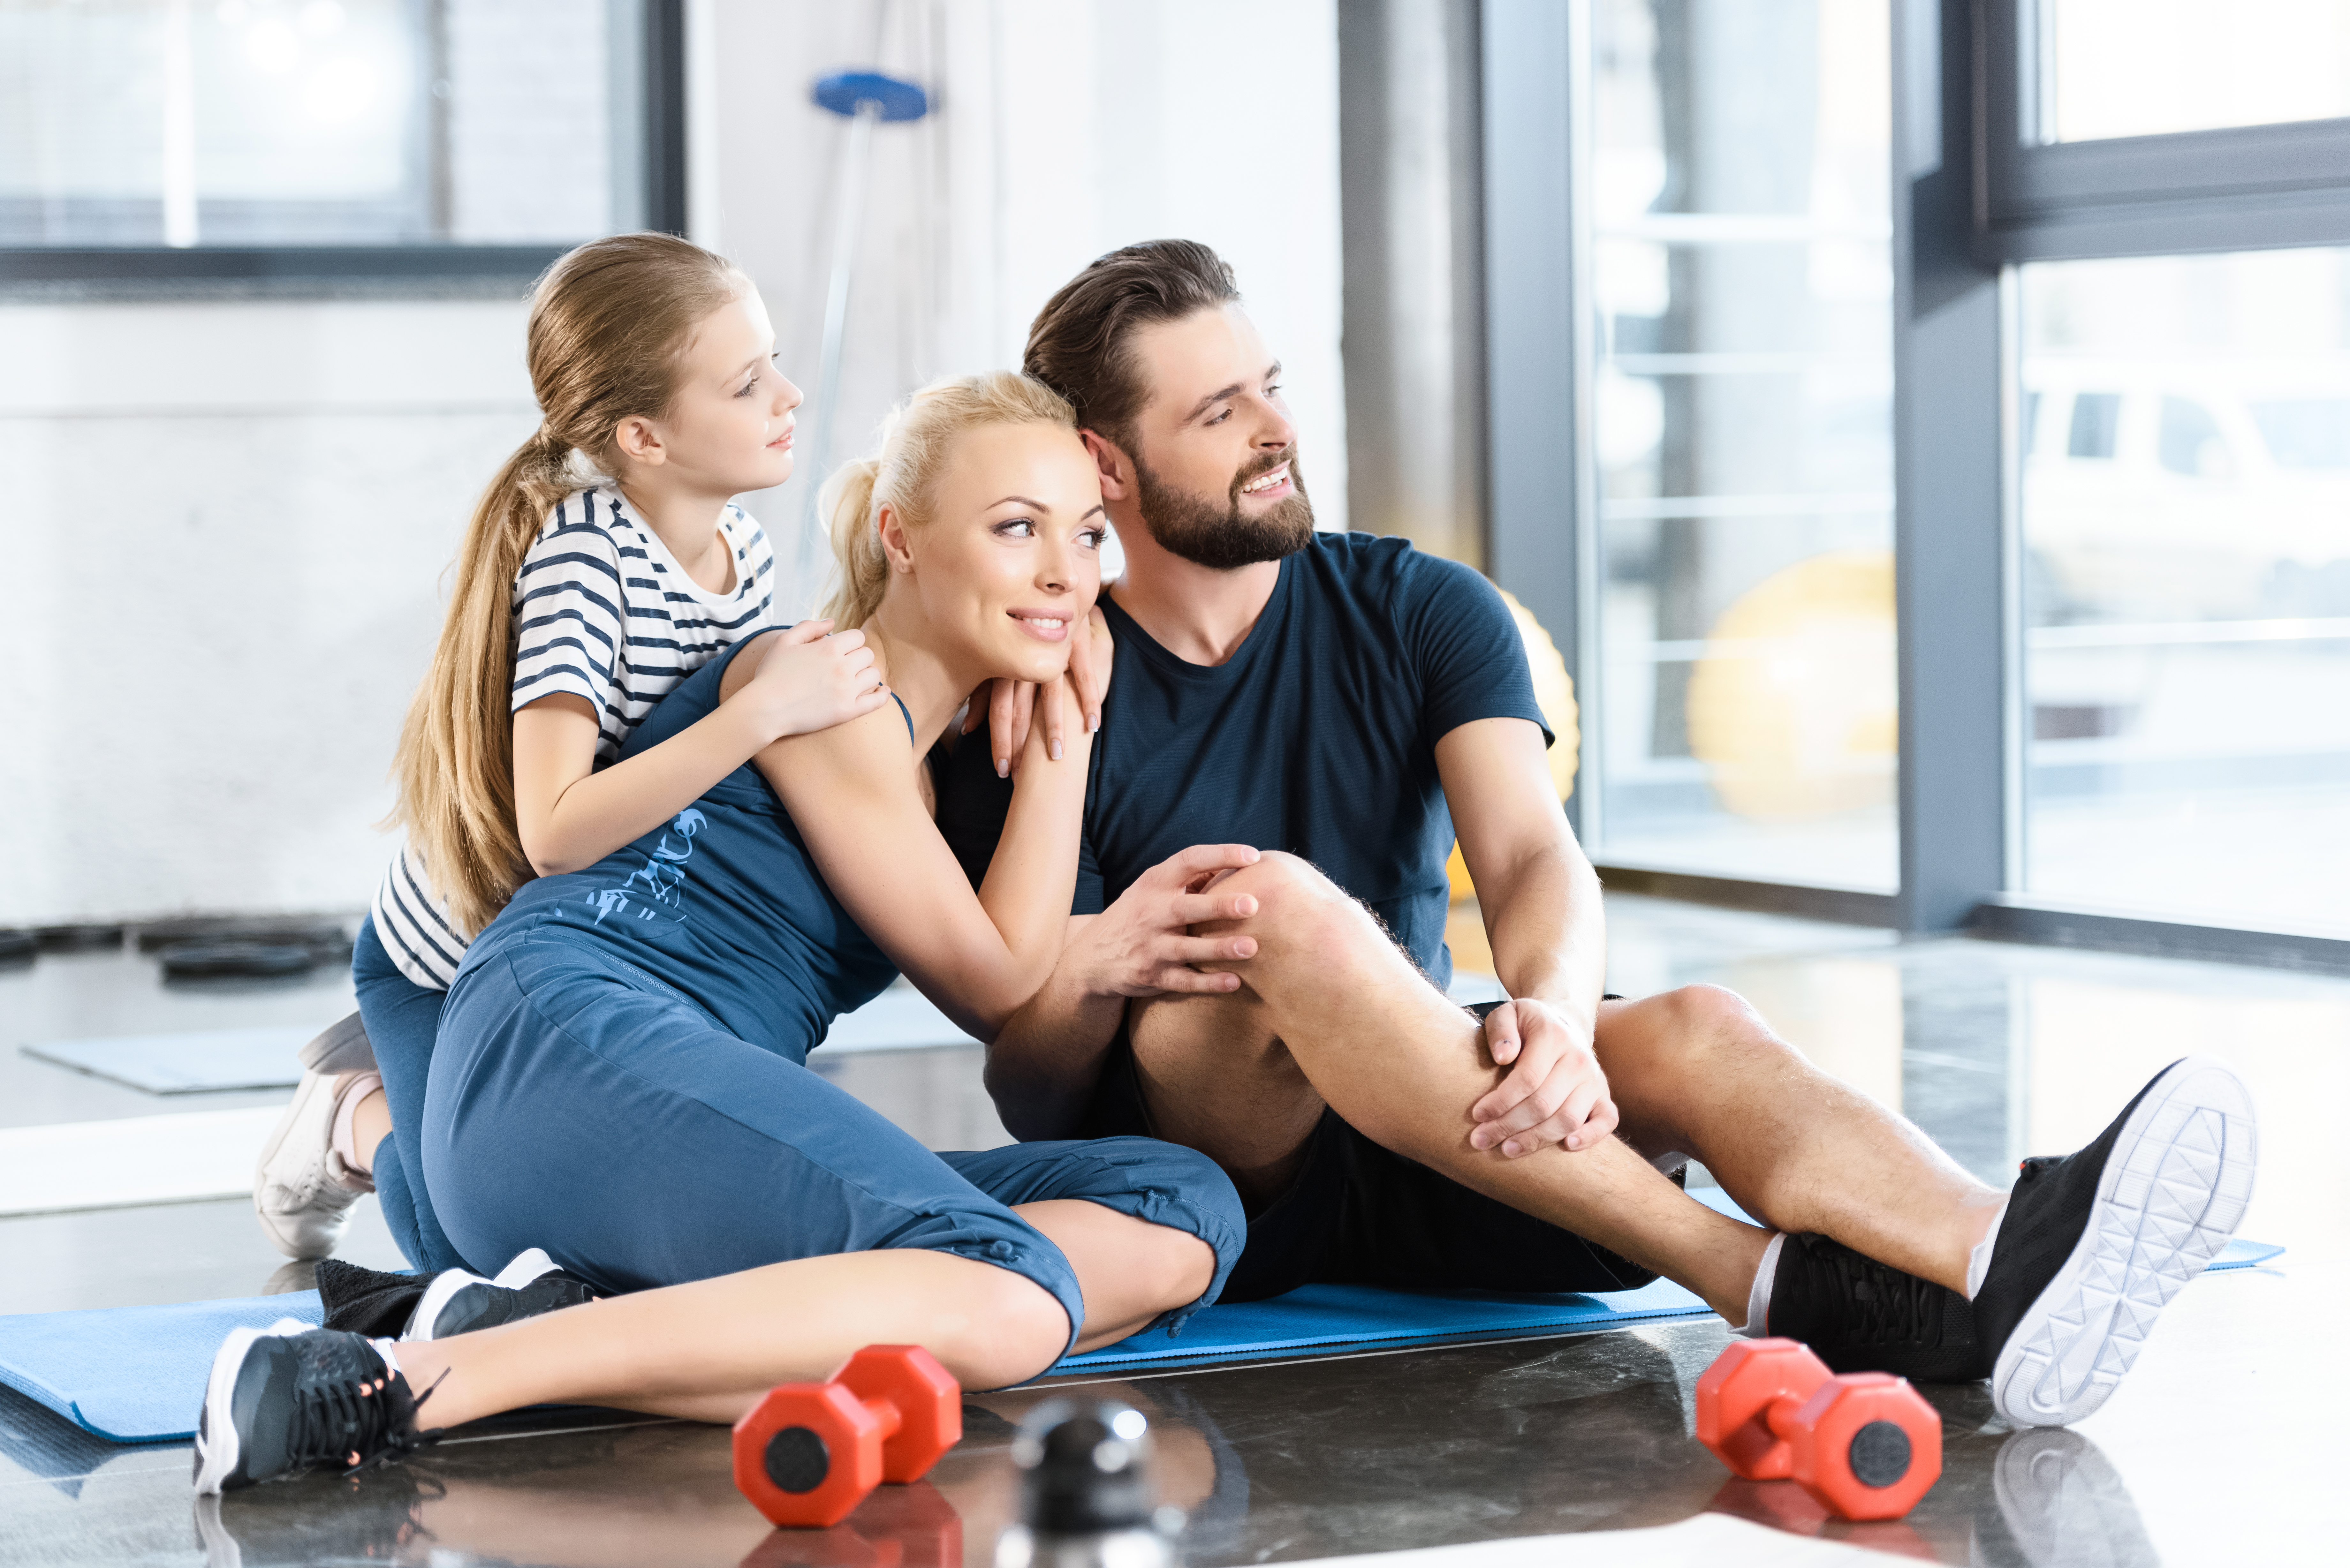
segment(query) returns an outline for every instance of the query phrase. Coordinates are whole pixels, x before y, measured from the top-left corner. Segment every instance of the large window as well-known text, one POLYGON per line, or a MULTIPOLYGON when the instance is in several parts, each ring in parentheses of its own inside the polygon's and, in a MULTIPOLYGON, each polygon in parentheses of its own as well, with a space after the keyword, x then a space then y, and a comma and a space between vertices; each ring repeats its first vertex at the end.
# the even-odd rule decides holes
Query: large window
POLYGON ((558 246, 649 221, 648 109, 648 0, 0 0, 0 248, 19 252, 134 248, 197 253, 218 247, 558 246))
POLYGON ((2024 874, 2029 893, 2245 926, 2343 924, 2350 877, 2350 251, 2317 250, 2037 264, 2022 269, 2021 388, 2026 733, 2024 874))
POLYGON ((2092 140, 2350 116, 2350 10, 2338 0, 2232 0, 2221 6, 2206 0, 2041 0, 2038 9, 2037 138, 2042 142, 2092 140))
POLYGON ((1596 798, 1584 808, 1601 860, 1754 878, 1890 888, 1897 879, 1894 793, 1897 733, 1893 581, 1887 20, 1880 0, 1807 0, 1767 6, 1707 5, 1689 0, 1598 0, 1592 10, 1594 84, 1590 208, 1596 353, 1592 430, 1600 528, 1596 798))
POLYGON ((1595 860, 1638 887, 1929 929, 2350 971, 2350 6, 2342 0, 1482 0, 1493 556, 1503 583, 1572 630, 1588 763, 1570 807, 1595 860), (1557 482, 1559 434, 1571 427, 1581 464, 1571 492, 1557 482))

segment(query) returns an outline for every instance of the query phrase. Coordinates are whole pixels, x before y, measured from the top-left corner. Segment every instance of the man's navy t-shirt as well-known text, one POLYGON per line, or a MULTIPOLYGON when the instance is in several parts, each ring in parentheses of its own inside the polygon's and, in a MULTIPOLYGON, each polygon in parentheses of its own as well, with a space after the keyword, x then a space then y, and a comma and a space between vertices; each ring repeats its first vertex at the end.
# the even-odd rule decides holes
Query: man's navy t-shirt
MULTIPOLYGON (((1149 869, 1191 845, 1232 842, 1298 854, 1372 908, 1433 981, 1449 985, 1451 961, 1443 940, 1452 829, 1434 757, 1436 741, 1462 723, 1497 716, 1542 722, 1518 630, 1494 587, 1470 567, 1415 551, 1406 540, 1359 534, 1323 534, 1282 563, 1279 581, 1258 621, 1232 659, 1216 668, 1189 663, 1159 645, 1106 594, 1100 601, 1118 649, 1092 760, 1074 913, 1098 913, 1149 869)), ((994 776, 989 748, 976 735, 957 749, 941 788, 938 824, 974 883, 983 876, 1005 818, 1012 786, 994 776)))

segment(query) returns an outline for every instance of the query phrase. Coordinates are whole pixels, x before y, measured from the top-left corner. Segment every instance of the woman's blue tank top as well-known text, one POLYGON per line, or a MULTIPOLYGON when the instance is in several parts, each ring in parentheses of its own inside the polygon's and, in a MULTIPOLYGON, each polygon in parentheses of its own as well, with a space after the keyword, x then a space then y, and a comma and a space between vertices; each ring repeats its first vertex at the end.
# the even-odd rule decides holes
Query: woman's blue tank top
MULTIPOLYGON (((554 941, 622 961, 679 991, 742 1038, 800 1062, 822 1040, 833 1019, 868 1002, 894 979, 895 968, 827 887, 794 822, 763 778, 747 763, 722 780, 671 822, 586 870, 527 882, 471 947, 459 977, 517 941, 554 941)), ((620 752, 624 759, 671 738, 715 710, 725 669, 744 640, 681 682, 640 722, 620 752)))

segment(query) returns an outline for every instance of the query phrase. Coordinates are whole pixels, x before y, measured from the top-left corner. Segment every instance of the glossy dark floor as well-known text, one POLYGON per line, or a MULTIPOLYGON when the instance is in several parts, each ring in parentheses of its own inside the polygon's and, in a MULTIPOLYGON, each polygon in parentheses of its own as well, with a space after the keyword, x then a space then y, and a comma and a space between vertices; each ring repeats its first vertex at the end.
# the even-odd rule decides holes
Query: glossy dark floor
MULTIPOLYGON (((2070 1432, 2011 1432, 1977 1386, 1929 1391, 1944 1417, 1945 1479, 1904 1522, 1866 1527, 1828 1523, 1791 1488, 1734 1482, 1689 1436, 1692 1385, 1726 1337, 1711 1321, 1571 1338, 1174 1374, 1086 1386, 1137 1404, 1157 1422, 1162 1489, 1190 1513, 1183 1556, 1201 1567, 1418 1550, 1450 1559, 1640 1563, 1851 1560, 1856 1549, 1958 1563, 2299 1563, 2332 1556, 2336 1413, 2350 1407, 2339 1303, 2350 1267, 2350 1143, 2336 1128, 2350 1092, 2350 982, 2238 969, 1948 941, 1903 945, 1880 933, 1622 898, 1611 901, 1613 986, 1637 993, 1700 978, 1734 986, 1831 1070, 1901 1106, 1967 1165, 2001 1180, 2021 1153, 2064 1150, 2091 1135, 2155 1066, 2189 1049, 2221 1056, 2247 1076, 2262 1114, 2263 1168, 2245 1234, 2292 1249, 2274 1267, 2199 1280, 2167 1312, 2132 1376, 2102 1411, 2070 1432)), ((1042 1393, 1022 1389, 970 1400, 965 1439, 920 1486, 886 1490, 834 1532, 773 1533, 732 1489, 723 1430, 652 1421, 556 1432, 531 1416, 353 1483, 321 1477, 193 1507, 184 1446, 113 1449, 0 1390, 0 1561, 35 1563, 755 1563, 931 1568, 985 1563, 1010 1504, 1012 1424, 1042 1393)), ((278 1267, 240 1203, 0 1220, 0 1313, 261 1291, 278 1267)), ((837 1080, 940 1147, 995 1140, 972 1054, 939 1051, 841 1059, 837 1080)), ((90 954, 48 969, 42 1007, 76 995, 74 1033, 105 1033, 130 958, 90 954)), ((47 1113, 7 1120, 79 1119, 181 1108, 58 1081, 39 1085, 47 1113)), ((0 975, 0 1048, 12 1054, 30 991, 0 975)), ((38 1066, 17 1059, 0 1067, 11 1101, 38 1066)), ((370 1214, 350 1252, 364 1259, 386 1244, 370 1214)))

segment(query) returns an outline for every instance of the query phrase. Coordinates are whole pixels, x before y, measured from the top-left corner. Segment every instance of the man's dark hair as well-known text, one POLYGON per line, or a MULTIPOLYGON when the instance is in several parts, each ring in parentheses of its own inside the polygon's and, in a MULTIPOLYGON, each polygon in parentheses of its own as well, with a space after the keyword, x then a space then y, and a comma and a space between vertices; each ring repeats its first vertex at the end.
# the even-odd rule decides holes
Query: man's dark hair
POLYGON ((1182 319, 1202 309, 1220 307, 1241 298, 1232 269, 1207 244, 1170 238, 1121 247, 1095 260, 1056 293, 1034 319, 1022 369, 1059 393, 1076 408, 1081 427, 1092 429, 1136 456, 1130 428, 1147 399, 1130 348, 1130 337, 1138 327, 1182 319))

